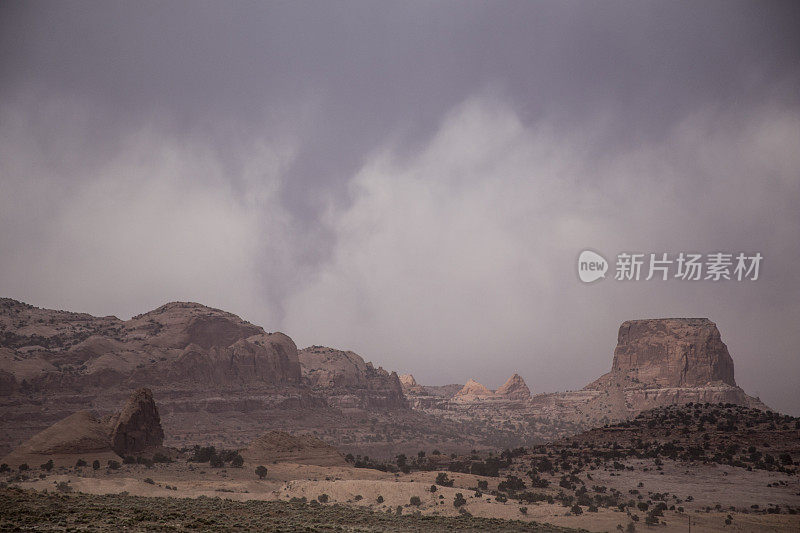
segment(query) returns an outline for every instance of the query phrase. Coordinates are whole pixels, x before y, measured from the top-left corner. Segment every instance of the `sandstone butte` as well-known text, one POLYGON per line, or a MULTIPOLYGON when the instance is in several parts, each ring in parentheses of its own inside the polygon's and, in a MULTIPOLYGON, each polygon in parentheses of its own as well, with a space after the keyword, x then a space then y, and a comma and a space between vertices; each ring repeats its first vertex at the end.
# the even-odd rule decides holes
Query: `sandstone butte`
POLYGON ((620 327, 611 370, 586 388, 602 388, 617 384, 655 388, 684 387, 701 387, 719 385, 737 386, 734 377, 734 363, 716 325, 707 318, 668 318, 625 321, 620 327))

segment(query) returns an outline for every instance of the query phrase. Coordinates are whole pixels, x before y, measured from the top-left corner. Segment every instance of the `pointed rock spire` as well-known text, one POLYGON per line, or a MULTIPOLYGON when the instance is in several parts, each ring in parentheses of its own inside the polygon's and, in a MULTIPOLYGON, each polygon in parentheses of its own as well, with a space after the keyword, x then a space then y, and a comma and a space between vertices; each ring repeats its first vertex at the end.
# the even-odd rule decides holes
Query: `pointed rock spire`
POLYGON ((531 396, 531 392, 523 379, 520 375, 515 373, 495 392, 495 396, 516 400, 528 400, 531 396))
POLYGON ((488 398, 494 395, 493 393, 483 385, 471 378, 455 396, 454 398, 467 399, 488 398))

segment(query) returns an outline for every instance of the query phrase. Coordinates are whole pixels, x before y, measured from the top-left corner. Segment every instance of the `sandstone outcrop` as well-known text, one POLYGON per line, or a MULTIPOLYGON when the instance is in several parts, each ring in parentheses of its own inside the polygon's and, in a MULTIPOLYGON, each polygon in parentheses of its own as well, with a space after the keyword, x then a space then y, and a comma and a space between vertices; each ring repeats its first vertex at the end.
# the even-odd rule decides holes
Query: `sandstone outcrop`
POLYGON ((494 392, 495 398, 502 399, 506 399, 514 401, 525 401, 531 399, 531 392, 523 379, 520 375, 515 373, 498 389, 494 392))
POLYGON ((717 325, 706 318, 672 318, 625 321, 620 327, 611 372, 602 378, 628 383, 636 383, 656 387, 695 387, 721 383, 735 387, 734 364, 726 346, 722 341, 717 325))
POLYGON ((607 410, 623 414, 620 418, 656 407, 693 402, 730 403, 764 409, 768 408, 759 400, 747 395, 735 382, 733 361, 716 325, 707 318, 667 318, 625 321, 620 325, 611 371, 588 385, 585 390, 605 391, 606 404, 613 398, 617 398, 615 407, 607 410))
POLYGON ((384 409, 403 409, 409 407, 399 378, 395 372, 389 372, 380 367, 376 368, 353 351, 343 351, 321 346, 313 346, 301 350, 298 355, 304 380, 315 390, 322 392, 331 404, 341 408, 384 409))
POLYGON ((88 460, 101 459, 105 461, 111 459, 117 460, 126 455, 137 455, 142 452, 152 452, 161 447, 164 435, 160 422, 159 414, 151 393, 148 389, 140 389, 131 396, 121 410, 105 420, 101 420, 88 411, 80 411, 67 417, 38 433, 15 449, 1 461, 13 466, 25 463, 37 466, 51 459, 59 466, 73 466, 78 459, 88 460))
POLYGON ((149 389, 143 388, 136 391, 128 400, 120 412, 111 417, 109 422, 111 447, 119 456, 132 455, 161 446, 163 442, 164 435, 158 410, 149 389))
POLYGON ((490 398, 493 396, 493 392, 472 378, 454 395, 453 400, 456 401, 466 402, 490 398))
POLYGON ((86 314, 41 309, 9 299, 1 299, 0 306, 0 370, 5 373, 3 391, 22 385, 32 390, 106 388, 116 386, 130 390, 143 386, 189 382, 216 389, 237 388, 255 385, 297 385, 300 381, 300 370, 296 347, 289 337, 280 333, 268 333, 230 313, 189 302, 172 302, 126 321, 113 317, 96 317, 86 314), (14 376, 13 383, 6 374, 14 376))
POLYGON ((294 435, 280 431, 271 431, 254 440, 241 454, 248 463, 257 465, 261 464, 266 465, 276 462, 285 462, 326 466, 347 466, 344 456, 334 447, 315 437, 308 435, 294 435))

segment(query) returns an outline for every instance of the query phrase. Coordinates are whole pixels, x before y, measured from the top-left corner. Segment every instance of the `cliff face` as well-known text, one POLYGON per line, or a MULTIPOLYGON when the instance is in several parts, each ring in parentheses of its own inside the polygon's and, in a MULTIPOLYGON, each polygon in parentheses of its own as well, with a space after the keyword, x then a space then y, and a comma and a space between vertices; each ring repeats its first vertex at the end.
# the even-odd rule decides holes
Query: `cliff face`
POLYGON ((763 409, 768 409, 759 399, 748 396, 735 382, 733 361, 716 325, 707 318, 668 318, 626 321, 620 326, 611 371, 585 387, 585 391, 603 391, 605 400, 602 408, 618 420, 646 409, 689 402, 730 403, 763 409))
POLYGON ((304 380, 316 391, 322 392, 331 404, 343 408, 406 409, 408 405, 400 380, 395 372, 390 373, 382 368, 376 368, 353 351, 342 351, 320 346, 313 346, 302 350, 298 354, 304 380))
POLYGON ((637 320, 624 322, 620 327, 611 371, 641 382, 666 387, 704 386, 718 381, 736 387, 733 361, 726 346, 722 341, 716 324, 705 318, 637 320))
POLYGON ((289 337, 280 333, 269 333, 233 314, 194 303, 173 302, 126 321, 113 317, 95 317, 87 314, 42 309, 9 299, 0 299, 0 410, 4 413, 0 425, 5 438, 0 440, 0 454, 75 411, 88 410, 108 416, 134 391, 143 387, 150 388, 158 402, 162 421, 173 429, 171 439, 227 439, 233 429, 244 420, 268 419, 291 410, 327 408, 326 400, 302 385, 296 345, 289 337))
POLYGON ((619 328, 618 341, 614 354, 611 372, 600 378, 595 384, 606 384, 611 382, 657 388, 662 387, 702 387, 717 384, 736 386, 733 361, 715 324, 706 318, 672 318, 625 321, 619 328))
POLYGON ((149 389, 143 388, 133 393, 120 412, 111 417, 108 423, 110 430, 110 446, 120 456, 136 454, 145 450, 161 446, 164 438, 164 434, 161 424, 158 410, 149 389))
POLYGON ((3 377, 0 393, 10 394, 20 387, 30 390, 46 390, 121 387, 133 389, 143 386, 171 385, 188 382, 216 389, 237 388, 247 385, 299 384, 300 370, 296 347, 290 338, 280 333, 270 333, 229 313, 194 303, 170 303, 124 322, 114 317, 94 317, 90 315, 40 309, 8 299, 0 301, 0 367, 3 377))

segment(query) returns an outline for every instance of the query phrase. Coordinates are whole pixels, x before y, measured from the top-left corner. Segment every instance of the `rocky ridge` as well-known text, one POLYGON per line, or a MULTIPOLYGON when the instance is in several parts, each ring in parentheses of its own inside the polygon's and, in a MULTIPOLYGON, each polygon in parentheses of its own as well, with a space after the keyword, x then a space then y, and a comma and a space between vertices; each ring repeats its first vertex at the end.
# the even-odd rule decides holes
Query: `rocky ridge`
POLYGON ((403 409, 408 407, 400 379, 395 372, 388 372, 381 367, 375 368, 371 362, 365 362, 362 357, 351 351, 343 351, 321 346, 312 346, 299 351, 298 355, 304 380, 316 391, 321 392, 334 405, 340 408, 359 408, 363 409, 378 408, 403 409))
POLYGON ((769 409, 761 401, 746 394, 735 382, 733 361, 716 325, 706 318, 669 318, 625 321, 620 327, 611 370, 581 390, 532 395, 522 379, 516 374, 494 393, 472 379, 457 392, 449 396, 433 396, 423 390, 405 388, 412 406, 426 412, 455 420, 472 420, 475 424, 496 420, 498 426, 515 425, 527 439, 563 437, 588 428, 630 418, 645 410, 666 406, 692 403, 723 403, 764 410, 769 409))
POLYGON ((142 387, 149 387, 158 403, 162 420, 172 428, 172 444, 185 441, 234 446, 255 438, 253 423, 287 428, 287 421, 301 430, 319 426, 344 407, 378 410, 406 409, 406 403, 398 377, 357 358, 354 372, 344 371, 333 389, 313 386, 302 376, 297 348, 292 339, 281 333, 271 333, 228 312, 189 302, 173 302, 127 320, 39 308, 9 299, 0 299, 0 409, 4 413, 0 425, 4 438, 0 443, 0 453, 6 452, 38 432, 76 411, 91 410, 103 416, 112 414, 130 393, 142 387))
POLYGON ((254 440, 242 453, 243 458, 250 464, 267 464, 275 462, 287 462, 325 466, 347 466, 344 456, 336 448, 317 438, 310 435, 293 435, 280 431, 271 431, 254 440))

